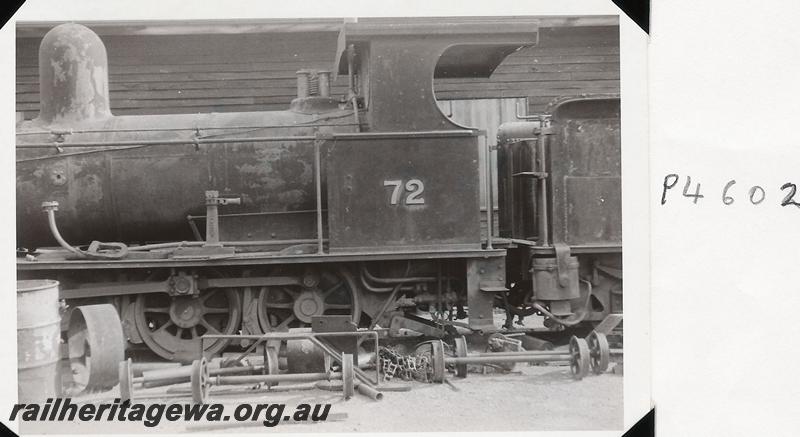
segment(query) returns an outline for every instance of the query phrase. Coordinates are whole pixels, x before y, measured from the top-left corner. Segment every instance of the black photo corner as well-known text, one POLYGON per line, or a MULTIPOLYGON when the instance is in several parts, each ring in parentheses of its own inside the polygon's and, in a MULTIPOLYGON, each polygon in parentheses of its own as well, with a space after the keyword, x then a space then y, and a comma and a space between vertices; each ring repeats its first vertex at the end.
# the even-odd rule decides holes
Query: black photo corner
POLYGON ((655 436, 655 408, 650 408, 652 409, 640 419, 629 429, 623 434, 623 437, 651 437, 655 436))
POLYGON ((612 0, 614 4, 618 6, 621 10, 639 26, 643 29, 645 33, 649 34, 650 18, 650 0, 612 0))
POLYGON ((8 21, 24 3, 26 0, 10 0, 6 2, 2 8, 2 24, 0 27, 4 26, 8 21))
POLYGON ((3 421, 0 421, 0 436, 7 437, 19 437, 19 436, 7 427, 3 421))

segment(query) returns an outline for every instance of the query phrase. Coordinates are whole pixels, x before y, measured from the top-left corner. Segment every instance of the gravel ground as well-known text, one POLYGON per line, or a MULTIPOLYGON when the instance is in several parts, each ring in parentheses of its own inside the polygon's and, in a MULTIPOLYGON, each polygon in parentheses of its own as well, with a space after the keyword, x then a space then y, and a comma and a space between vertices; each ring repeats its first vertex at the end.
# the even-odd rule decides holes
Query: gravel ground
MULTIPOLYGON (((339 393, 318 390, 241 394, 213 394, 217 387, 212 389, 210 402, 225 404, 225 414, 232 414, 236 405, 246 403, 286 404, 285 414, 291 414, 298 404, 329 403, 331 420, 324 422, 282 423, 274 430, 282 432, 331 432, 468 431, 599 430, 621 430, 623 425, 623 376, 609 372, 601 375, 591 374, 579 382, 572 379, 568 365, 537 365, 517 364, 513 372, 507 374, 491 373, 470 373, 464 380, 448 373, 449 384, 429 384, 394 380, 391 385, 411 386, 408 392, 384 392, 383 401, 373 401, 359 395, 345 402, 339 393)), ((140 423, 120 422, 22 422, 22 433, 56 433, 75 434, 140 433, 145 432, 178 433, 184 432, 235 433, 264 432, 263 417, 253 422, 170 422, 163 420, 156 428, 148 428, 140 423)), ((137 390, 138 402, 191 403, 191 396, 165 397, 167 388, 137 390)), ((82 396, 74 400, 80 402, 111 402, 118 394, 118 387, 106 393, 82 396)), ((188 384, 174 386, 188 388, 188 384)))
MULTIPOLYGON (((573 381, 567 366, 532 366, 518 364, 513 374, 469 374, 467 379, 449 378, 451 384, 405 383, 413 386, 409 392, 386 392, 382 401, 376 402, 359 395, 345 402, 340 394, 318 390, 277 393, 255 396, 212 395, 211 401, 226 404, 226 414, 239 403, 285 403, 287 413, 300 403, 331 403, 330 414, 338 416, 345 412, 346 417, 327 422, 278 425, 277 430, 287 432, 410 431, 514 431, 537 430, 613 430, 622 428, 623 406, 622 394, 623 380, 621 376, 610 373, 589 376, 581 381, 573 381)), ((111 422, 22 423, 24 433, 102 433, 140 432, 156 430, 160 432, 204 431, 209 432, 265 432, 262 422, 239 423, 233 422, 200 424, 162 421, 157 428, 145 428, 142 424, 111 422)), ((116 389, 103 395, 81 399, 87 402, 105 400, 116 395, 116 389)), ((166 402, 192 402, 189 397, 162 399, 166 402)), ((164 393, 164 389, 150 389, 144 392, 154 396, 164 393)), ((152 398, 141 402, 157 402, 152 398)))

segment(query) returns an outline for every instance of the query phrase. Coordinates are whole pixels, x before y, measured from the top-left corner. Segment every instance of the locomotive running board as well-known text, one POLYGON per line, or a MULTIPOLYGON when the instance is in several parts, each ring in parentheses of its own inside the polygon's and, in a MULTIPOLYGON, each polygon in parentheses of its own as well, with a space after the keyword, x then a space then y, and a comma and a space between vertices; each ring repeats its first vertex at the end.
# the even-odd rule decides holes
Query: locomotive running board
POLYGON ((17 259, 17 270, 22 271, 45 270, 65 270, 77 268, 94 269, 184 267, 260 265, 369 261, 407 260, 416 259, 461 259, 478 258, 483 259, 490 258, 503 257, 507 254, 505 249, 475 249, 473 250, 461 250, 439 251, 431 250, 408 252, 371 252, 328 254, 313 254, 291 255, 272 253, 257 254, 251 253, 216 259, 153 259, 92 260, 52 260, 29 261, 22 259, 17 259))

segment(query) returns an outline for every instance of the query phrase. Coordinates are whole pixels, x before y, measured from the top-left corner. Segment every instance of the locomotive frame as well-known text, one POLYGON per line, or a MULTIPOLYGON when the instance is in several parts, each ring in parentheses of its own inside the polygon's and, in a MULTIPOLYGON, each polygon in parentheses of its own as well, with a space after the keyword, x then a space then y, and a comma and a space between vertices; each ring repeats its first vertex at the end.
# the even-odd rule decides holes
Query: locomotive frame
MULTIPOLYGON (((17 267, 21 278, 55 278, 62 284, 61 295, 71 306, 109 301, 117 307, 130 344, 142 344, 166 359, 188 361, 196 357, 196 341, 204 334, 254 334, 297 327, 322 314, 350 314, 356 324, 388 327, 395 336, 412 330, 428 336, 444 336, 459 328, 476 332, 517 331, 512 319, 535 313, 545 314, 554 333, 592 325, 621 310, 621 249, 619 193, 619 121, 616 96, 575 97, 555 103, 549 115, 502 127, 499 137, 500 235, 494 235, 491 186, 487 191, 485 236, 481 231, 480 181, 491 185, 492 174, 479 175, 477 142, 482 132, 452 123, 436 108, 432 78, 488 75, 512 51, 537 42, 536 24, 532 22, 499 28, 492 23, 455 25, 442 30, 434 26, 375 26, 347 23, 342 32, 333 72, 350 77, 350 94, 340 102, 327 94, 328 73, 303 71, 298 77, 298 96, 290 107, 300 122, 281 114, 273 125, 265 124, 258 113, 185 116, 112 117, 101 94, 82 101, 43 80, 42 99, 54 98, 38 120, 18 127, 18 242, 47 229, 63 247, 53 250, 21 249, 17 267), (112 184, 107 156, 117 153, 134 158, 141 149, 170 151, 147 157, 147 166, 177 155, 204 155, 186 169, 207 166, 213 182, 228 170, 227 155, 260 149, 265 144, 302 148, 299 190, 305 194, 300 209, 278 211, 250 210, 256 191, 235 196, 227 184, 193 185, 195 193, 187 194, 183 184, 169 195, 191 206, 179 238, 131 240, 75 247, 66 241, 102 238, 78 232, 61 239, 59 229, 100 230, 107 217, 89 214, 87 207, 70 204, 70 189, 86 189, 85 178, 112 184), (563 142, 566 133, 597 147, 593 155, 582 154, 563 142), (493 318, 496 305, 507 311, 506 326, 497 327, 493 318), (87 176, 84 157, 105 156, 87 176), (564 172, 565 164, 586 163, 585 173, 564 172), (592 167, 597 156, 615 157, 616 161, 592 167), (33 210, 61 195, 61 204, 47 203, 44 213, 33 210), (428 309, 431 319, 415 316, 418 308, 428 309), (591 217, 601 217, 602 227, 591 226, 591 217), (207 229, 203 236, 195 222, 203 220, 207 229), (441 171, 444 164, 460 171, 441 171)), ((141 196, 132 191, 114 204, 135 217, 156 188, 144 181, 141 196)), ((82 28, 61 28, 61 37, 90 38, 82 28)), ((151 225, 168 222, 163 214, 153 221, 133 223, 144 236, 151 225)), ((93 45, 92 68, 102 67, 105 51, 93 45)), ((221 352, 229 343, 216 340, 205 351, 210 354, 221 352)), ((144 169, 132 164, 131 173, 144 169)))

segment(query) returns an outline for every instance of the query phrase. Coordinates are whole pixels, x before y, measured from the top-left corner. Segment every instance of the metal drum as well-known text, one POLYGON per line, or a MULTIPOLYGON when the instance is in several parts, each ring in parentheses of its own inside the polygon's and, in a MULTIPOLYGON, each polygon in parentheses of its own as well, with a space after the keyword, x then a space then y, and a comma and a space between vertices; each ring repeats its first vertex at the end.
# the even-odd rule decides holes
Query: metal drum
POLYGON ((20 403, 44 402, 48 398, 60 396, 60 387, 58 367, 59 360, 60 322, 58 295, 58 282, 53 280, 17 280, 17 337, 18 359, 18 394, 20 403))

